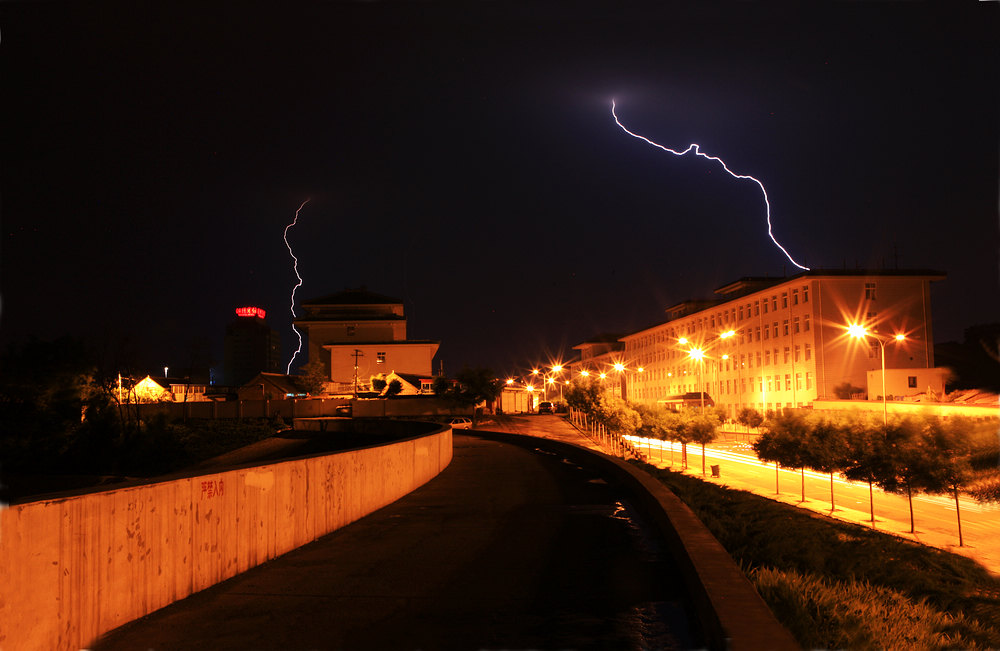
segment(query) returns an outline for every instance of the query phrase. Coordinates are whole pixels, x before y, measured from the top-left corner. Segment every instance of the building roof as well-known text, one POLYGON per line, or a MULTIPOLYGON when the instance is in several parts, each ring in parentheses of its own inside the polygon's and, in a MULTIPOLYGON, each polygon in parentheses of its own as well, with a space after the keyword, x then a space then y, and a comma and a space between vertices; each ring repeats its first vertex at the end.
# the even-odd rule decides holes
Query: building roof
POLYGON ((292 323, 303 323, 326 322, 337 323, 360 322, 401 321, 407 321, 405 316, 387 313, 375 314, 363 314, 351 313, 349 314, 335 314, 305 315, 294 319, 292 323))
POLYGON ((579 349, 591 345, 605 343, 617 343, 623 335, 615 333, 601 333, 587 339, 572 347, 574 349, 579 349))
MULTIPOLYGON (((714 293, 725 295, 733 294, 742 295, 758 291, 793 280, 808 277, 926 277, 932 280, 942 280, 946 279, 946 273, 941 271, 928 269, 827 269, 817 268, 804 271, 794 275, 785 277, 762 277, 747 276, 728 283, 714 290, 714 293)), ((727 296, 726 301, 734 297, 727 296)))
POLYGON ((282 391, 287 394, 295 394, 302 393, 302 389, 298 387, 293 376, 276 373, 261 372, 248 382, 244 384, 241 388, 255 387, 261 384, 265 380, 282 391))
POLYGON ((342 305, 365 305, 404 304, 401 299, 394 298, 368 291, 366 287, 362 287, 355 289, 346 289, 340 292, 326 296, 302 301, 302 306, 342 305))
POLYGON ((382 340, 378 341, 344 341, 334 342, 326 344, 322 344, 322 348, 342 347, 363 346, 394 346, 416 344, 429 344, 440 345, 440 341, 430 340, 393 340, 389 341, 382 340))

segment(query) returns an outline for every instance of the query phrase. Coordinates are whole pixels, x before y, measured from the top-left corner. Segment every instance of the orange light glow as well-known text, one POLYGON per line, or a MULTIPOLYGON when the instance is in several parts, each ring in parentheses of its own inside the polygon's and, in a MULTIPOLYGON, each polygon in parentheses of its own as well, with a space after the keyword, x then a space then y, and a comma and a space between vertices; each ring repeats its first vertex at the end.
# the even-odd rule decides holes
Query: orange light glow
POLYGON ((857 338, 865 338, 868 334, 867 330, 860 324, 849 324, 847 331, 850 336, 857 338))
POLYGON ((705 354, 702 349, 694 348, 689 351, 689 356, 693 359, 702 360, 705 354))
POLYGON ((621 372, 626 368, 623 364, 619 362, 614 364, 614 369, 619 372, 621 372))

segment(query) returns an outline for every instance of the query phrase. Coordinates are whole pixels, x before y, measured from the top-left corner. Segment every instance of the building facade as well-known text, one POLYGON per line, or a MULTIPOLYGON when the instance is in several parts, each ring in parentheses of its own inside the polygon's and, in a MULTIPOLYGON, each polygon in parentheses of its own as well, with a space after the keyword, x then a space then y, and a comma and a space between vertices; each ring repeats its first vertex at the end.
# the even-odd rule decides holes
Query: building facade
POLYGON ((236 309, 237 319, 226 327, 224 343, 224 383, 233 386, 241 386, 262 372, 276 373, 280 371, 281 357, 280 335, 263 321, 266 314, 263 309, 254 307, 242 307, 236 309))
POLYGON ((356 383, 368 385, 371 377, 382 374, 399 373, 431 377, 434 357, 440 345, 436 340, 407 340, 406 323, 403 301, 367 291, 363 288, 346 290, 332 295, 302 302, 304 316, 294 321, 295 326, 307 337, 308 361, 321 360, 329 373, 329 378, 340 391, 353 391, 356 383))
POLYGON ((869 371, 881 369, 881 345, 885 347, 885 368, 930 368, 934 366, 930 302, 930 282, 944 279, 944 273, 924 270, 872 271, 814 270, 783 279, 744 278, 714 290, 719 298, 709 301, 688 301, 668 308, 668 321, 621 338, 625 345, 621 361, 626 367, 626 394, 631 401, 653 404, 681 394, 705 391, 715 404, 722 406, 732 418, 744 406, 764 411, 787 407, 805 407, 817 399, 834 398, 837 392, 865 393, 869 371), (862 325, 872 335, 862 340, 848 335, 847 328, 852 324, 862 325))

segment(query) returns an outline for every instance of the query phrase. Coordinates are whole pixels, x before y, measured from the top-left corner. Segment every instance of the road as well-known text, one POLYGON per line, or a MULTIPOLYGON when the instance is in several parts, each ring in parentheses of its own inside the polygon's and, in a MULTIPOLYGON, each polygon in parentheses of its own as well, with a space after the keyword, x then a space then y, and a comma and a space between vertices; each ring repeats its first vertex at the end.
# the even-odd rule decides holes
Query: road
MULTIPOLYGON (((720 441, 706 448, 705 466, 720 465, 721 477, 713 480, 709 471, 707 480, 742 489, 851 522, 872 526, 868 484, 851 482, 834 475, 833 503, 835 508, 831 511, 830 476, 810 471, 804 472, 806 501, 802 502, 802 475, 801 471, 780 469, 776 481, 774 464, 762 464, 751 451, 749 443, 731 432, 720 441)), ((959 501, 964 546, 958 547, 958 524, 954 499, 948 496, 924 495, 913 496, 916 534, 910 534, 910 515, 906 497, 883 492, 876 487, 873 491, 876 529, 976 559, 995 574, 1000 574, 1000 505, 979 503, 963 496, 959 501)), ((654 465, 680 470, 680 444, 673 444, 673 465, 670 444, 632 436, 634 444, 645 453, 650 452, 649 459, 654 465)), ((688 445, 689 468, 685 471, 701 477, 702 459, 700 446, 688 445)))
POLYGON ((676 568, 616 488, 591 472, 548 452, 456 433, 454 460, 438 477, 411 494, 341 530, 110 633, 95 649, 304 649, 631 648, 688 648, 702 646, 676 568))

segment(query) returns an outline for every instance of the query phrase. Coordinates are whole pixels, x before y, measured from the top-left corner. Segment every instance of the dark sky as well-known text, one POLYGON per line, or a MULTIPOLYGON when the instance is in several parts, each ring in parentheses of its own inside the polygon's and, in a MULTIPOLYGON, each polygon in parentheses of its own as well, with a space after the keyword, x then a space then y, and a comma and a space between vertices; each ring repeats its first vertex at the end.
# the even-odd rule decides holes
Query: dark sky
POLYGON ((611 119, 611 99, 627 127, 676 150, 695 142, 737 171, 761 179, 770 197, 775 235, 797 260, 812 267, 898 266, 941 269, 949 276, 932 291, 937 341, 960 339, 966 326, 1000 319, 998 280, 998 3, 785 5, 772 8, 748 4, 675 5, 655 13, 618 3, 363 3, 320 3, 291 11, 278 4, 204 6, 167 3, 154 7, 11 2, 0 6, 0 65, 2 69, 2 343, 71 333, 89 338, 105 350, 130 351, 143 370, 186 365, 196 341, 207 342, 221 361, 223 331, 238 304, 260 305, 283 336, 286 362, 295 346, 288 296, 296 280, 281 234, 304 198, 312 198, 289 235, 305 282, 297 296, 303 300, 358 286, 405 299, 411 338, 438 339, 446 373, 482 363, 503 372, 553 358, 595 333, 634 331, 664 320, 664 307, 686 298, 701 297, 736 277, 797 272, 768 238, 760 190, 699 158, 677 158, 625 135, 611 119))

